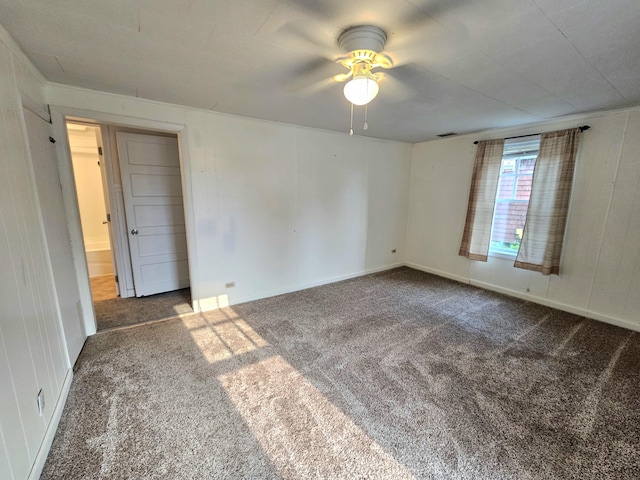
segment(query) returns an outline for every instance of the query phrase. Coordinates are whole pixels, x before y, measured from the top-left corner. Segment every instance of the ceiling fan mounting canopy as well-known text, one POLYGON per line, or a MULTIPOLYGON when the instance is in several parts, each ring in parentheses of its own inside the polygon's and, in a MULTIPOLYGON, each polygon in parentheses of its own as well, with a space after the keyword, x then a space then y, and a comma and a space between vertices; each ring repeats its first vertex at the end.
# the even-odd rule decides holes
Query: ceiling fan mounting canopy
POLYGON ((347 28, 342 32, 338 38, 338 42, 341 48, 346 52, 351 52, 357 50, 368 50, 379 53, 383 50, 387 39, 386 33, 378 27, 371 25, 361 25, 347 28))
POLYGON ((393 64, 390 58, 381 53, 384 48, 387 37, 385 32, 378 27, 371 25, 361 25, 348 28, 342 32, 338 38, 338 42, 341 48, 348 54, 337 61, 350 71, 344 74, 333 76, 334 80, 339 81, 344 81, 351 77, 355 77, 365 76, 377 82, 381 79, 381 74, 374 74, 370 71, 375 67, 387 68, 391 68, 393 64))

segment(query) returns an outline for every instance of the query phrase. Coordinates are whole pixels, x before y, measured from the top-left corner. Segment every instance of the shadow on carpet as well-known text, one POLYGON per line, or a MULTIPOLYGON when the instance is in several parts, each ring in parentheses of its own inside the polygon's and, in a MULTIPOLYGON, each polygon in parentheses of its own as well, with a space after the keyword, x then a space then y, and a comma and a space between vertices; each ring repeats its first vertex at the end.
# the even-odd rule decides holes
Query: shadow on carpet
POLYGON ((640 335, 634 332, 406 268, 398 269, 137 328, 110 331, 88 338, 41 479, 259 479, 359 478, 378 479, 639 479, 640 475, 640 335))
POLYGON ((190 288, 143 297, 117 298, 93 302, 97 323, 98 331, 119 327, 131 325, 169 318, 184 314, 192 313, 190 288))

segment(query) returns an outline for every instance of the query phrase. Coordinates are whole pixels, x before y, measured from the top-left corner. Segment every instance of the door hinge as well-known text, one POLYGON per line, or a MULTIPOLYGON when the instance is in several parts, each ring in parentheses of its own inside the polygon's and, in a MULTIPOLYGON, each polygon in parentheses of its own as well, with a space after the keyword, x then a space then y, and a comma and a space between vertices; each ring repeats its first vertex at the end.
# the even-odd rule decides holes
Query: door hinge
POLYGON ((101 146, 99 146, 98 149, 98 153, 101 157, 103 154, 103 150, 101 146))
POLYGON ((115 277, 115 282, 118 283, 119 283, 119 279, 117 275, 115 277))
POLYGON ((111 220, 110 213, 107 213, 106 218, 107 216, 107 222, 110 222, 111 220))

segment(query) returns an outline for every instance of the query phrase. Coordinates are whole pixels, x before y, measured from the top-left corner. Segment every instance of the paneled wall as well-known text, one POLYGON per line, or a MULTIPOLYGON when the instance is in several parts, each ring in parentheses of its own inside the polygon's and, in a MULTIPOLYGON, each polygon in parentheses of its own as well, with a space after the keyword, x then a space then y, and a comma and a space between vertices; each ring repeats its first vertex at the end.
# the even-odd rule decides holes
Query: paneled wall
POLYGON ((19 91, 29 96, 34 103, 45 106, 42 90, 44 82, 37 72, 26 62, 4 30, 0 29, 0 263, 2 269, 0 279, 0 479, 23 479, 38 472, 31 469, 49 450, 45 437, 52 438, 61 406, 58 402, 70 378, 71 372, 66 354, 59 307, 56 298, 53 276, 35 184, 19 91), (38 412, 36 396, 42 388, 45 401, 42 417, 38 412))
POLYGON ((145 126, 139 121, 146 120, 185 125, 179 139, 183 153, 183 174, 192 286, 195 307, 206 310, 227 302, 236 303, 277 294, 403 264, 404 258, 411 145, 255 120, 52 84, 47 87, 49 103, 62 109, 86 109, 90 118, 106 119, 105 115, 120 115, 117 119, 108 117, 112 123, 145 126))
POLYGON ((570 121, 558 122, 415 144, 413 154, 407 245, 407 262, 418 268, 539 302, 640 331, 640 169, 640 108, 621 111, 587 115, 570 121), (513 268, 513 261, 492 257, 486 263, 471 261, 458 255, 465 217, 475 150, 474 140, 505 137, 573 127, 588 123, 592 128, 582 134, 575 174, 560 275, 544 276, 538 273, 513 268))

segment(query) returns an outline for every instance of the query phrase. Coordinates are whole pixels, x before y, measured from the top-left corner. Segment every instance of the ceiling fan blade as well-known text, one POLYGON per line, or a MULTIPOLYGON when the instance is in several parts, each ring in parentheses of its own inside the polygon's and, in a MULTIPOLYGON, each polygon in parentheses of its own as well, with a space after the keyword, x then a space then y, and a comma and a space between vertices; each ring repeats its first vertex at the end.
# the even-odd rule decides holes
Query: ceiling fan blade
POLYGON ((288 0, 286 3, 296 9, 304 12, 315 18, 319 18, 325 21, 333 21, 340 13, 336 7, 336 3, 324 1, 312 0, 288 0))
POLYGON ((349 72, 335 75, 332 77, 335 82, 343 82, 350 78, 352 76, 353 72, 351 71, 349 72))
POLYGON ((437 61, 446 56, 448 52, 469 42, 469 30, 459 21, 454 16, 448 15, 446 21, 443 21, 443 16, 460 8, 464 8, 464 2, 460 0, 432 0, 424 2, 410 1, 413 9, 404 13, 393 23, 395 27, 388 32, 388 39, 385 49, 396 65, 403 65, 416 62, 425 63, 437 61))
POLYGON ((291 84, 287 87, 287 92, 294 94, 297 96, 302 97, 311 96, 336 84, 336 82, 333 78, 329 77, 310 84, 301 84, 300 82, 296 82, 291 84))
POLYGON ((378 96, 382 103, 402 103, 410 100, 416 96, 416 91, 406 82, 402 80, 403 70, 405 70, 405 78, 406 76, 406 70, 413 70, 414 67, 409 65, 384 71, 380 82, 380 92, 378 96))
MULTIPOLYGON (((436 20, 443 15, 464 7, 465 0, 408 0, 411 5, 412 5, 421 12, 436 20)), ((409 27, 418 22, 421 20, 414 15, 412 19, 408 17, 404 19, 409 27)))
POLYGON ((323 57, 315 57, 303 63, 301 63, 295 66, 286 73, 290 76, 300 78, 315 79, 327 77, 331 72, 336 73, 340 70, 344 71, 344 69, 335 65, 335 62, 323 57))
POLYGON ((285 23, 275 31, 276 42, 282 43, 285 47, 331 58, 336 58, 341 53, 338 48, 335 38, 335 33, 333 29, 328 28, 324 25, 313 22, 303 22, 299 20, 293 20, 285 23))
POLYGON ((309 95, 337 83, 334 78, 345 74, 345 69, 341 66, 332 61, 321 57, 319 57, 299 66, 288 72, 288 80, 285 88, 287 92, 294 93, 302 96, 309 95))

